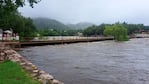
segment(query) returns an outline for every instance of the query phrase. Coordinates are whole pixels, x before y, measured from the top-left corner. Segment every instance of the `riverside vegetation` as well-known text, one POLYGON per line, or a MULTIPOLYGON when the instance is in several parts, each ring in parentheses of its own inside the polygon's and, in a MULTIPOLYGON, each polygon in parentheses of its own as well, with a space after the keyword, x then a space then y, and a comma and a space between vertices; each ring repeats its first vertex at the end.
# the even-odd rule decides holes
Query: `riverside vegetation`
POLYGON ((106 26, 104 31, 104 35, 109 36, 107 35, 113 36, 116 41, 127 41, 128 39, 127 33, 127 29, 123 26, 118 23, 115 24, 111 26, 106 26))

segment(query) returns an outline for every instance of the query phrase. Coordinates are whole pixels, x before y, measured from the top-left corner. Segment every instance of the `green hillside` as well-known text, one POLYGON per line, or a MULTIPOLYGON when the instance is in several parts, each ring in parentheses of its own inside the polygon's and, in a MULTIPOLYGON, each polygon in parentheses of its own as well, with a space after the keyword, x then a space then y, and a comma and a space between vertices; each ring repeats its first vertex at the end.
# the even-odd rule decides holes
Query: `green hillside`
POLYGON ((45 18, 33 18, 33 22, 37 29, 69 29, 69 27, 60 22, 56 20, 45 18))
POLYGON ((80 22, 82 23, 72 24, 67 24, 67 26, 73 29, 84 29, 89 27, 93 25, 94 25, 94 24, 86 22, 80 22))

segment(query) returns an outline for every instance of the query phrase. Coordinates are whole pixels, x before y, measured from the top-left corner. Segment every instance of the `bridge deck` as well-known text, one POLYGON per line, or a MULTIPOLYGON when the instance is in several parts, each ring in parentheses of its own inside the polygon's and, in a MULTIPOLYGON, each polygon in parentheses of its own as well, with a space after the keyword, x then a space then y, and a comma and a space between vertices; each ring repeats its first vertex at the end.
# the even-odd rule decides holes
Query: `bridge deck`
POLYGON ((28 46, 33 46, 48 45, 59 44, 63 44, 67 43, 67 44, 71 43, 86 42, 102 41, 105 40, 113 40, 113 37, 102 37, 98 38, 93 38, 79 39, 70 39, 56 40, 42 41, 34 41, 20 42, 0 42, 0 46, 2 47, 3 46, 8 46, 12 48, 18 48, 28 46))
POLYGON ((98 41, 109 40, 113 40, 113 38, 111 37, 106 37, 102 38, 95 38, 81 39, 71 39, 57 40, 43 41, 35 41, 25 42, 21 42, 20 45, 23 46, 33 46, 46 45, 58 44, 71 43, 85 42, 89 42, 98 41))

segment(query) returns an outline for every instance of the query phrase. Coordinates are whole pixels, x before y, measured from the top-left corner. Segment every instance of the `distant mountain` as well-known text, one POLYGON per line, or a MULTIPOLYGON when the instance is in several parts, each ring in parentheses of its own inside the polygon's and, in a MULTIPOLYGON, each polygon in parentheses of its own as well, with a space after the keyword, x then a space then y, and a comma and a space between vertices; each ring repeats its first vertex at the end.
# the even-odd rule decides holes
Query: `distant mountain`
POLYGON ((90 26, 94 25, 95 24, 84 22, 76 24, 68 24, 66 25, 61 22, 60 22, 56 20, 47 18, 43 18, 39 17, 40 18, 32 18, 33 22, 37 29, 84 29, 90 26))
POLYGON ((56 20, 45 18, 34 18, 32 19, 34 24, 37 28, 38 29, 69 29, 69 27, 60 22, 56 20))
POLYGON ((76 24, 68 24, 66 25, 72 29, 84 29, 90 26, 94 25, 95 24, 84 22, 76 24))

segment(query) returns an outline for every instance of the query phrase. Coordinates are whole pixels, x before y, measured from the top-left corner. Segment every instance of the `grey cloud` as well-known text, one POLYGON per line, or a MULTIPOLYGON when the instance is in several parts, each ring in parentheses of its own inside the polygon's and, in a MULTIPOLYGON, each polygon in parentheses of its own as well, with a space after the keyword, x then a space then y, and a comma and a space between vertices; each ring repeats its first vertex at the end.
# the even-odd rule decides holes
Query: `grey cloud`
POLYGON ((35 6, 33 9, 28 6, 23 7, 25 8, 20 8, 19 10, 24 16, 31 17, 45 17, 55 19, 65 23, 70 23, 87 22, 91 22, 96 24, 105 23, 113 23, 117 21, 126 21, 130 23, 143 23, 147 25, 149 24, 148 22, 149 18, 148 19, 149 11, 149 7, 148 5, 149 1, 147 0, 42 0, 39 4, 35 5, 35 6))

